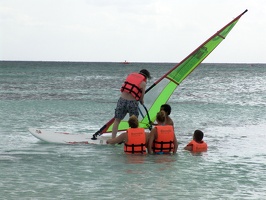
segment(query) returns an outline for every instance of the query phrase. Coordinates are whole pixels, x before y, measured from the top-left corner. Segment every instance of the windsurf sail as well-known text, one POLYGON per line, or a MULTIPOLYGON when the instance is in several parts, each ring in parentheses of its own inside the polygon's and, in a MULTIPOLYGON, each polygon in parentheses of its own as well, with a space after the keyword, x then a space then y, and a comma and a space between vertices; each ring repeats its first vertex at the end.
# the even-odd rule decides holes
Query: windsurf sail
MULTIPOLYGON (((145 128, 145 129, 150 127, 150 123, 155 121, 157 112, 160 110, 161 105, 166 103, 169 99, 177 87, 197 66, 218 46, 226 37, 239 20, 248 10, 246 10, 238 16, 218 31, 197 48, 179 63, 159 79, 145 91, 145 96, 144 98, 145 106, 139 106, 139 110, 141 115, 139 117, 139 126, 145 128)), ((113 118, 109 121, 98 131, 94 134, 94 138, 98 135, 112 131, 113 118)), ((127 116, 119 125, 118 130, 120 131, 125 130, 129 128, 127 120, 128 118, 127 116)))

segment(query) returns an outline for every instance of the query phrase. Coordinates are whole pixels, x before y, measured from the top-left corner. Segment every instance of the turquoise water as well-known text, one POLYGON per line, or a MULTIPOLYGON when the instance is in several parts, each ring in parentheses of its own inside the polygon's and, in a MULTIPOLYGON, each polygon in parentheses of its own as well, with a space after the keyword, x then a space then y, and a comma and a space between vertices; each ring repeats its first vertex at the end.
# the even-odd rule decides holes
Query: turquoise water
POLYGON ((123 154, 123 146, 79 145, 58 145, 45 143, 33 137, 27 130, 30 127, 67 131, 77 133, 94 133, 113 116, 114 109, 119 95, 119 88, 125 76, 130 72, 146 68, 152 73, 153 79, 147 84, 150 85, 176 64, 168 63, 134 63, 127 65, 122 65, 118 63, 79 63, 57 62, 0 62, 0 170, 0 196, 5 199, 158 199, 266 199, 266 141, 265 137, 266 123, 266 65, 258 64, 202 64, 179 86, 169 101, 172 107, 172 116, 177 130, 176 135, 179 143, 178 154, 170 156, 164 155, 131 156, 123 154), (208 152, 198 155, 194 155, 181 149, 191 140, 194 129, 202 129, 205 134, 205 140, 209 146, 208 152))

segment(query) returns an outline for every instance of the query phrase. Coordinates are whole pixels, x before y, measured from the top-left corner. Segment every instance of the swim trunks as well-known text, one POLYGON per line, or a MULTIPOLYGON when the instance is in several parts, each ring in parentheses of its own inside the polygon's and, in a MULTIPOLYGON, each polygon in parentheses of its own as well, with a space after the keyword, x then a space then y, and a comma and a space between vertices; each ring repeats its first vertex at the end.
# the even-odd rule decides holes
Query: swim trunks
POLYGON ((115 118, 121 119, 122 121, 128 112, 130 116, 133 115, 135 115, 137 118, 139 114, 138 107, 138 101, 134 100, 127 100, 120 97, 117 103, 117 106, 115 110, 115 118))

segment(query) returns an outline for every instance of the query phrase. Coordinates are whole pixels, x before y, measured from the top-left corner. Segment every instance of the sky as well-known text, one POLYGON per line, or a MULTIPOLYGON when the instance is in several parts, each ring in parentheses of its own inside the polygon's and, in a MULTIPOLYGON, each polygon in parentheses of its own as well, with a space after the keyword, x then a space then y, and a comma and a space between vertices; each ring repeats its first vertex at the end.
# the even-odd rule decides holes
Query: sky
POLYGON ((23 61, 66 61, 89 62, 122 62, 126 60, 130 62, 161 62, 178 63, 212 35, 248 8, 247 13, 242 16, 236 25, 221 44, 205 59, 203 63, 266 63, 266 0, 187 0, 183 1, 177 0, 0 0, 0 60, 23 61))

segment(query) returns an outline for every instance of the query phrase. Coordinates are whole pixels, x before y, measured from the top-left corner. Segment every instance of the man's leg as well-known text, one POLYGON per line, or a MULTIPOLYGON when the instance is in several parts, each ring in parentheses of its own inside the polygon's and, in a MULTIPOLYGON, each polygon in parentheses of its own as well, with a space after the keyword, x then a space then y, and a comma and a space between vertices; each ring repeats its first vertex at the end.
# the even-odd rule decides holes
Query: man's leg
POLYGON ((112 138, 115 138, 117 134, 118 130, 118 127, 121 121, 120 119, 116 118, 115 119, 112 130, 112 138))

